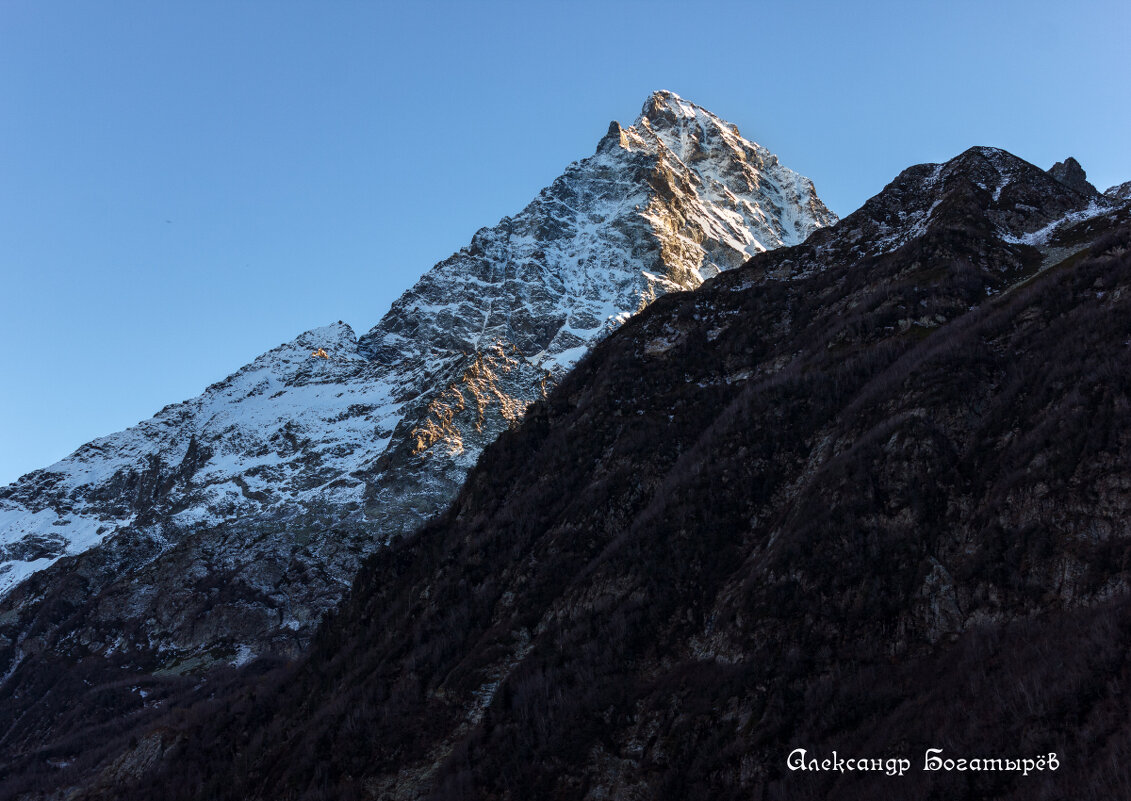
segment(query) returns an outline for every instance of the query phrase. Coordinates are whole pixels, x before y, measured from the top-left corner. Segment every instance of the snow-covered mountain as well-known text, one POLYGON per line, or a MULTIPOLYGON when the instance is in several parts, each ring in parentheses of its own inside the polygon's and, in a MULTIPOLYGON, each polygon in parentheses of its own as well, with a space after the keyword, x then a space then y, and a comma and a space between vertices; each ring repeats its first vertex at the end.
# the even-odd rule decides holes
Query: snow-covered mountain
POLYGON ((613 122, 593 155, 571 165, 521 212, 475 234, 469 246, 427 271, 370 332, 359 338, 342 322, 310 331, 270 351, 193 399, 172 405, 130 429, 91 442, 52 466, 30 473, 0 492, 0 645, 10 664, 33 649, 78 647, 93 653, 134 651, 160 655, 158 662, 182 671, 219 658, 240 662, 259 652, 292 652, 302 645, 321 613, 339 600, 366 552, 413 529, 448 503, 480 452, 596 342, 661 293, 688 289, 764 250, 797 243, 837 219, 817 198, 813 185, 717 116, 669 92, 656 92, 629 128, 613 122), (27 636, 51 605, 50 624, 27 636))

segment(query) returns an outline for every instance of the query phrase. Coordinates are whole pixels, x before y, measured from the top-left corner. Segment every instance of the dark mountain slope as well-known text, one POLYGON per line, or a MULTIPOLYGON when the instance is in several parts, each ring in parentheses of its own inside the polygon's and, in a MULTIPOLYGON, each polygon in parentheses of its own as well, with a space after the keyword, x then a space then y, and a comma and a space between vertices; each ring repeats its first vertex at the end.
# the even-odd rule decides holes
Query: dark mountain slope
POLYGON ((142 732, 86 795, 203 798, 942 798, 1127 797, 1131 727, 1127 699, 1131 614, 1127 605, 1131 495, 1131 226, 1127 206, 1105 208, 1001 150, 973 149, 945 165, 910 168, 857 213, 795 248, 765 254, 691 292, 665 296, 593 351, 523 423, 486 449, 453 507, 414 537, 374 556, 304 661, 171 713, 153 735, 142 732), (796 747, 820 756, 909 757, 913 768, 905 776, 790 772, 785 758, 796 747), (1059 757, 1057 772, 922 772, 924 749, 941 747, 950 757, 1059 757))

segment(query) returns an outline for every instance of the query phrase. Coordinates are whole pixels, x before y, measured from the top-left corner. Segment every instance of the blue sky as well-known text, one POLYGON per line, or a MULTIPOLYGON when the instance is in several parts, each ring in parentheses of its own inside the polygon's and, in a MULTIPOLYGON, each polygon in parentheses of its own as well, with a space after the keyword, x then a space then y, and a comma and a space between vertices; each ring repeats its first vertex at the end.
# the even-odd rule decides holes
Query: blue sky
POLYGON ((2 0, 0 18, 0 321, 6 351, 0 405, 0 484, 61 458, 87 440, 126 427, 220 379, 260 353, 309 329, 341 318, 363 333, 425 269, 466 243, 474 231, 520 209, 569 162, 590 154, 612 118, 631 123, 649 92, 664 87, 711 109, 812 179, 830 208, 846 215, 909 164, 947 159, 974 143, 1001 146, 1043 167, 1074 154, 1100 189, 1131 178, 1131 93, 1127 65, 1131 4, 1120 2, 615 3, 61 2, 2 0))

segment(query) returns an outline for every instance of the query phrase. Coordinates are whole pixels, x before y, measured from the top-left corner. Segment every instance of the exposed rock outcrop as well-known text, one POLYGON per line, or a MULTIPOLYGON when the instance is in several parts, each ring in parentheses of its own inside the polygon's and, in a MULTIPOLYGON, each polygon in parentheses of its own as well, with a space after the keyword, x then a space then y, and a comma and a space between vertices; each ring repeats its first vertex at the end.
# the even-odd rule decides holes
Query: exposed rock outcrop
POLYGON ((1049 169, 1049 173, 1060 182, 1086 196, 1091 196, 1097 194, 1096 188, 1086 179, 1086 173, 1077 160, 1070 156, 1062 162, 1058 162, 1049 169))

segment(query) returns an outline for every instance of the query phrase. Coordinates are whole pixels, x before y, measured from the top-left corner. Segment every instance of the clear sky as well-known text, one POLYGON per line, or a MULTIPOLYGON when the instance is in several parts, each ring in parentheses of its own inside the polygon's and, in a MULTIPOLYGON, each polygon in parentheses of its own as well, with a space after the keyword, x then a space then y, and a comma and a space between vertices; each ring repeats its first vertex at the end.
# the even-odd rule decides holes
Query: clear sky
POLYGON ((401 2, 53 2, 0 0, 0 320, 5 350, 0 391, 0 484, 63 457, 87 440, 129 426, 169 403, 191 397, 264 351, 316 326, 343 319, 362 334, 424 270, 468 242, 474 231, 520 209, 570 162, 590 154, 612 118, 629 124, 652 89, 669 89, 716 112, 816 182, 819 195, 840 215, 849 213, 909 164, 947 159, 974 144, 998 145, 1043 167, 1074 154, 1100 189, 1131 178, 1131 84, 1128 67, 1131 2, 1103 2, 721 2, 401 2))

